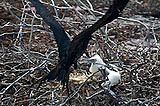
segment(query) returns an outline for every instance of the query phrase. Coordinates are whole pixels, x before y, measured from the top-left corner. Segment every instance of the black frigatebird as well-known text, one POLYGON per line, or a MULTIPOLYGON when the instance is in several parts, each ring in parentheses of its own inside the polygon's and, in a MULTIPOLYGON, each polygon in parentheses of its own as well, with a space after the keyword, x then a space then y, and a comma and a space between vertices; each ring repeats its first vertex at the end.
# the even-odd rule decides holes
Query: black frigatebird
MULTIPOLYGON (((108 10, 103 17, 98 20, 98 21, 88 28, 81 32, 81 33, 74 37, 72 41, 70 42, 68 38, 64 35, 64 30, 60 30, 61 29, 60 27, 58 23, 52 19, 53 22, 55 22, 53 25, 53 33, 55 34, 56 41, 58 45, 60 55, 65 58, 60 58, 60 59, 59 63, 55 66, 55 68, 41 79, 35 83, 40 82, 41 85, 41 82, 48 79, 48 80, 52 80, 56 79, 64 84, 66 83, 68 87, 68 84, 69 76, 70 72, 69 69, 73 63, 75 63, 81 56, 86 50, 86 49, 88 45, 90 39, 91 41, 92 34, 101 27, 117 18, 119 16, 120 16, 122 11, 125 7, 129 1, 130 0, 114 0, 112 5, 110 6, 108 10), (68 45, 69 43, 69 47, 67 47, 64 45, 68 45), (59 31, 62 32, 63 32, 63 33, 60 34, 59 31), (63 41, 63 44, 61 44, 61 41, 63 41), (56 27, 59 29, 54 29, 56 27), (56 39, 56 34, 58 35, 57 37, 56 39), (58 37, 58 36, 62 36, 60 37, 58 37)), ((51 21, 49 20, 52 16, 47 13, 47 19, 43 19, 49 21, 48 23, 51 27, 50 23, 51 21)), ((30 0, 35 7, 36 7, 38 0, 30 0)), ((37 10, 41 11, 46 8, 45 6, 45 8, 41 6, 39 7, 37 7, 36 11, 37 10)), ((41 13, 37 11, 39 14, 41 13)), ((52 30, 52 27, 51 28, 52 30)))

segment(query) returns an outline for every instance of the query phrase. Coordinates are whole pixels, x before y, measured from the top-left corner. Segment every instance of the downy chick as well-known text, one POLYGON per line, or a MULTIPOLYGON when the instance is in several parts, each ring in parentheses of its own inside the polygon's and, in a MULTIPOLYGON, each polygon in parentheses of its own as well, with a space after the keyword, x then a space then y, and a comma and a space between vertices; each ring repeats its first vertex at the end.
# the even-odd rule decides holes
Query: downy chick
MULTIPOLYGON (((89 69, 89 71, 93 73, 97 71, 102 67, 105 67, 105 70, 107 74, 108 80, 108 81, 103 82, 102 84, 103 88, 105 86, 109 86, 109 88, 113 86, 118 84, 120 82, 121 78, 121 76, 118 70, 117 71, 117 72, 111 70, 107 68, 105 63, 103 61, 101 57, 97 54, 96 55, 92 57, 89 59, 92 63, 89 69)), ((101 72, 100 71, 95 74, 97 76, 102 76, 101 72)), ((117 66, 113 67, 113 68, 117 68, 115 67, 117 66)), ((113 66, 115 65, 110 65, 113 66)))

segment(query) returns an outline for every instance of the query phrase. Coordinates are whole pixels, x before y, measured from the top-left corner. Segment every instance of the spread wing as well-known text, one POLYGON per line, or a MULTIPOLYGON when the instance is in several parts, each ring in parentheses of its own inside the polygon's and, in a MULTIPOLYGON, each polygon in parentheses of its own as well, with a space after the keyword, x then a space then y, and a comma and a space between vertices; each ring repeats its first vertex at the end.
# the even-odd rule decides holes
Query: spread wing
POLYGON ((31 4, 32 3, 36 10, 38 14, 42 17, 46 24, 47 23, 50 27, 50 28, 53 32, 54 36, 58 46, 59 56, 61 60, 63 58, 66 57, 66 52, 68 49, 70 44, 70 40, 63 28, 61 26, 55 19, 51 14, 49 10, 38 0, 30 0, 31 4))
POLYGON ((64 54, 64 58, 62 58, 53 70, 37 82, 40 82, 41 84, 42 81, 47 79, 50 80, 56 79, 56 78, 64 84, 65 83, 67 84, 69 77, 69 69, 74 62, 76 62, 85 51, 87 47, 93 33, 101 27, 117 18, 125 7, 129 1, 130 0, 114 0, 113 4, 111 5, 109 9, 103 17, 97 21, 97 22, 87 29, 83 31, 73 39, 74 40, 70 43, 69 39, 64 32, 64 31, 61 27, 55 20, 54 18, 49 18, 52 17, 49 13, 49 12, 45 7, 39 6, 42 5, 38 0, 30 0, 37 9, 39 14, 44 13, 42 14, 46 14, 46 17, 44 17, 44 20, 48 21, 48 23, 51 27, 51 30, 53 27, 53 32, 54 32, 57 43, 59 47, 59 54, 60 52, 62 57, 64 54), (47 13, 40 12, 43 11, 43 10, 48 11, 47 13), (60 44, 62 40, 64 44, 60 44), (69 45, 69 48, 68 46, 66 47, 65 45, 69 45), (62 52, 66 51, 65 52, 65 53, 62 52), (65 50, 63 51, 60 50, 65 50), (66 52, 67 50, 67 54, 66 52))
POLYGON ((71 43, 67 53, 67 56, 57 64, 56 68, 51 71, 44 79, 47 79, 52 80, 56 78, 61 81, 62 81, 62 83, 68 82, 69 72, 70 74, 69 70, 70 66, 81 57, 81 55, 85 52, 89 42, 91 39, 92 34, 101 27, 117 18, 120 14, 121 15, 122 10, 123 10, 129 1, 130 0, 114 0, 113 4, 111 5, 109 9, 103 17, 97 21, 97 22, 87 29, 81 32, 81 33, 74 37, 74 38, 71 43), (54 71, 54 75, 53 73, 54 71))

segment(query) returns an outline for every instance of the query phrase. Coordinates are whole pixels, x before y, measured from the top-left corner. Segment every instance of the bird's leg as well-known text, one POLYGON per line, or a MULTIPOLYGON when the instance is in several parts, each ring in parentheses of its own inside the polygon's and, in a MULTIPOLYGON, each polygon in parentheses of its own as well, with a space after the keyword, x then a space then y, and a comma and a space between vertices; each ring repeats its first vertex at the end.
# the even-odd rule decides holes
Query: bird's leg
POLYGON ((64 91, 65 87, 64 89, 65 85, 65 83, 60 83, 64 86, 62 86, 62 91, 64 91))
MULTIPOLYGON (((66 81, 66 85, 67 93, 68 99, 70 97, 69 88, 69 71, 67 74, 66 81)), ((68 100, 70 101, 68 101, 71 106, 71 99, 68 100)))
POLYGON ((65 82, 62 82, 62 86, 63 84, 62 89, 63 90, 64 90, 66 86, 67 91, 67 95, 69 98, 69 89, 68 85, 68 81, 67 78, 68 80, 67 76, 68 77, 67 75, 65 82))
POLYGON ((67 94, 68 98, 70 95, 69 90, 69 86, 68 81, 67 79, 66 84, 67 94))

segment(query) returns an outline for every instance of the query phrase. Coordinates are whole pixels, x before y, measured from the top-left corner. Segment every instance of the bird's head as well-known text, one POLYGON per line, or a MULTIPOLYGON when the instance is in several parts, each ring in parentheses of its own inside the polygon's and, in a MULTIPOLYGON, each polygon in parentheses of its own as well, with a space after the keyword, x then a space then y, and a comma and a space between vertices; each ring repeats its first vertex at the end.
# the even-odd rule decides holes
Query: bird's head
POLYGON ((104 63, 101 57, 97 54, 87 60, 90 62, 93 63, 105 64, 104 63))

